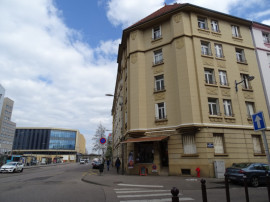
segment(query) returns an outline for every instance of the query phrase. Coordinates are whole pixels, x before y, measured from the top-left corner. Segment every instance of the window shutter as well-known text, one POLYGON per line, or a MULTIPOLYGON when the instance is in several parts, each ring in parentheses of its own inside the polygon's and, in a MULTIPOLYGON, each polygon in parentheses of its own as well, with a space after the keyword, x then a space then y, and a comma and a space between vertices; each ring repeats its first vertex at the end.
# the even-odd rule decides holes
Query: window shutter
POLYGON ((155 115, 156 119, 159 119, 159 115, 158 104, 155 104, 155 115))
POLYGON ((183 142, 184 154, 195 154, 197 153, 196 148, 195 139, 195 135, 183 135, 183 142))
POLYGON ((223 136, 221 135, 214 135, 214 145, 215 153, 218 154, 222 154, 224 153, 223 140, 223 136))
POLYGON ((262 152, 260 141, 260 137, 258 136, 253 136, 252 138, 254 149, 254 153, 261 154, 262 152))

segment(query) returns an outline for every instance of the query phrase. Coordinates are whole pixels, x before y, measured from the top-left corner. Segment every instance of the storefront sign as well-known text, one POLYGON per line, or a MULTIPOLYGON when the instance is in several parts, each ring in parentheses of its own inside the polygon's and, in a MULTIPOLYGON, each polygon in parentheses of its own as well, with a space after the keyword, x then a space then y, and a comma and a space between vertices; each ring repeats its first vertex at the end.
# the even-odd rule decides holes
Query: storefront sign
POLYGON ((152 172, 157 172, 157 167, 154 163, 152 166, 152 172))

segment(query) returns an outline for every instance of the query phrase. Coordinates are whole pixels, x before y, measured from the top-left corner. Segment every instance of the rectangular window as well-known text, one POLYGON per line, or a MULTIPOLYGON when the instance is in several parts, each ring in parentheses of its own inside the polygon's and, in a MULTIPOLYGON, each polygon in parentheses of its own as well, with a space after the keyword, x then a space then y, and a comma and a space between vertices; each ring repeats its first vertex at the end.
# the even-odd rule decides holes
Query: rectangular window
POLYGON ((238 26, 232 25, 232 36, 235 37, 241 38, 240 31, 238 26))
POLYGON ((207 19, 206 18, 198 17, 198 27, 201 29, 208 29, 207 23, 207 19))
POLYGON ((262 144, 262 140, 260 135, 252 135, 252 139, 254 151, 254 154, 260 154, 264 153, 263 150, 262 144))
POLYGON ((220 69, 219 73, 220 85, 228 86, 227 75, 226 71, 221 71, 220 69))
POLYGON ((236 56, 237 62, 247 63, 246 62, 244 51, 243 49, 236 48, 236 56))
POLYGON ((156 106, 156 120, 166 119, 166 107, 164 102, 160 103, 157 103, 156 106))
POLYGON ((154 65, 160 64, 163 63, 163 54, 161 48, 160 50, 154 51, 154 65))
POLYGON ((195 135, 182 135, 183 146, 184 154, 196 154, 197 152, 196 148, 195 135))
POLYGON ((222 134, 213 134, 214 146, 215 154, 222 154, 226 153, 224 151, 224 135, 222 134))
POLYGON ((220 58, 224 58, 222 46, 221 44, 215 44, 215 49, 216 57, 220 58))
POLYGON ((214 20, 211 20, 211 27, 213 32, 220 32, 218 24, 218 21, 214 20))
POLYGON ((153 40, 155 40, 161 38, 161 26, 156 26, 158 27, 154 27, 152 30, 152 36, 153 40))
POLYGON ((232 109, 232 107, 231 100, 225 99, 223 100, 224 112, 225 116, 233 116, 232 109))
POLYGON ((245 89, 252 89, 252 87, 249 80, 248 81, 249 75, 247 74, 240 74, 241 78, 242 82, 243 80, 242 84, 242 88, 245 89))
POLYGON ((204 70, 205 76, 205 83, 210 84, 216 84, 215 80, 214 71, 213 69, 206 69, 204 70))
POLYGON ((155 76, 155 91, 160 91, 164 90, 164 76, 162 75, 158 75, 160 76, 155 76))
POLYGON ((219 105, 218 100, 217 98, 208 98, 209 114, 212 115, 220 115, 219 105))
POLYGON ((268 33, 263 32, 262 35, 263 35, 263 39, 264 43, 270 43, 270 34, 268 33))
POLYGON ((246 102, 247 114, 248 118, 251 118, 251 115, 253 115, 255 111, 254 103, 252 102, 246 102))
POLYGON ((211 50, 210 42, 207 42, 201 41, 201 54, 204 55, 212 55, 211 50))

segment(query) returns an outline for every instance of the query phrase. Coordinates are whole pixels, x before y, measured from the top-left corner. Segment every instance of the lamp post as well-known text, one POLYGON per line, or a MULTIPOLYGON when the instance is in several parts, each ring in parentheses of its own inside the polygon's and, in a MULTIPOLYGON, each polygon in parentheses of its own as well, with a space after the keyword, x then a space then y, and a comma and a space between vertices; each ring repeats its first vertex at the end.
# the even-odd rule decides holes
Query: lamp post
MULTIPOLYGON (((121 137, 119 137, 120 145, 121 143, 121 153, 122 153, 121 157, 122 161, 121 165, 122 175, 124 175, 124 147, 123 143, 120 142, 124 141, 123 133, 124 127, 123 114, 121 114, 122 127, 121 132, 121 137)), ((105 94, 105 96, 115 97, 114 96, 113 94, 105 94)), ((120 101, 119 105, 122 107, 123 103, 123 102, 121 103, 120 101)), ((117 96, 120 97, 123 99, 123 96, 117 96)))
MULTIPOLYGON (((235 89, 237 93, 238 91, 238 87, 237 86, 245 81, 245 79, 241 80, 243 81, 237 82, 235 79, 235 89)), ((249 81, 253 80, 255 77, 253 76, 248 76, 247 79, 249 81)))

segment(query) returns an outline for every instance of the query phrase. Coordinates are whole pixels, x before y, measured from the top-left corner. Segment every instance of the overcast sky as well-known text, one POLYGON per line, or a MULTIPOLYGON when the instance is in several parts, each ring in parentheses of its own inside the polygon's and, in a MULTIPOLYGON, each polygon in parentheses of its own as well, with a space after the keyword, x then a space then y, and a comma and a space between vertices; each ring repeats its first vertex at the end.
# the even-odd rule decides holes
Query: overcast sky
MULTIPOLYGON (((100 123, 110 131, 112 127, 112 119, 111 115, 112 97, 106 97, 105 94, 114 92, 117 67, 116 57, 123 29, 152 13, 164 5, 164 0, 42 0, 0 0, 0 82, 6 90, 5 96, 15 100, 12 119, 19 127, 51 127, 77 129, 84 135, 87 141, 87 149, 91 152, 91 138, 100 123)), ((270 5, 269 0, 225 0, 221 1, 211 0, 191 0, 189 1, 177 1, 178 3, 189 3, 247 19, 270 25, 270 5)), ((165 1, 168 5, 176 1, 165 1)))

